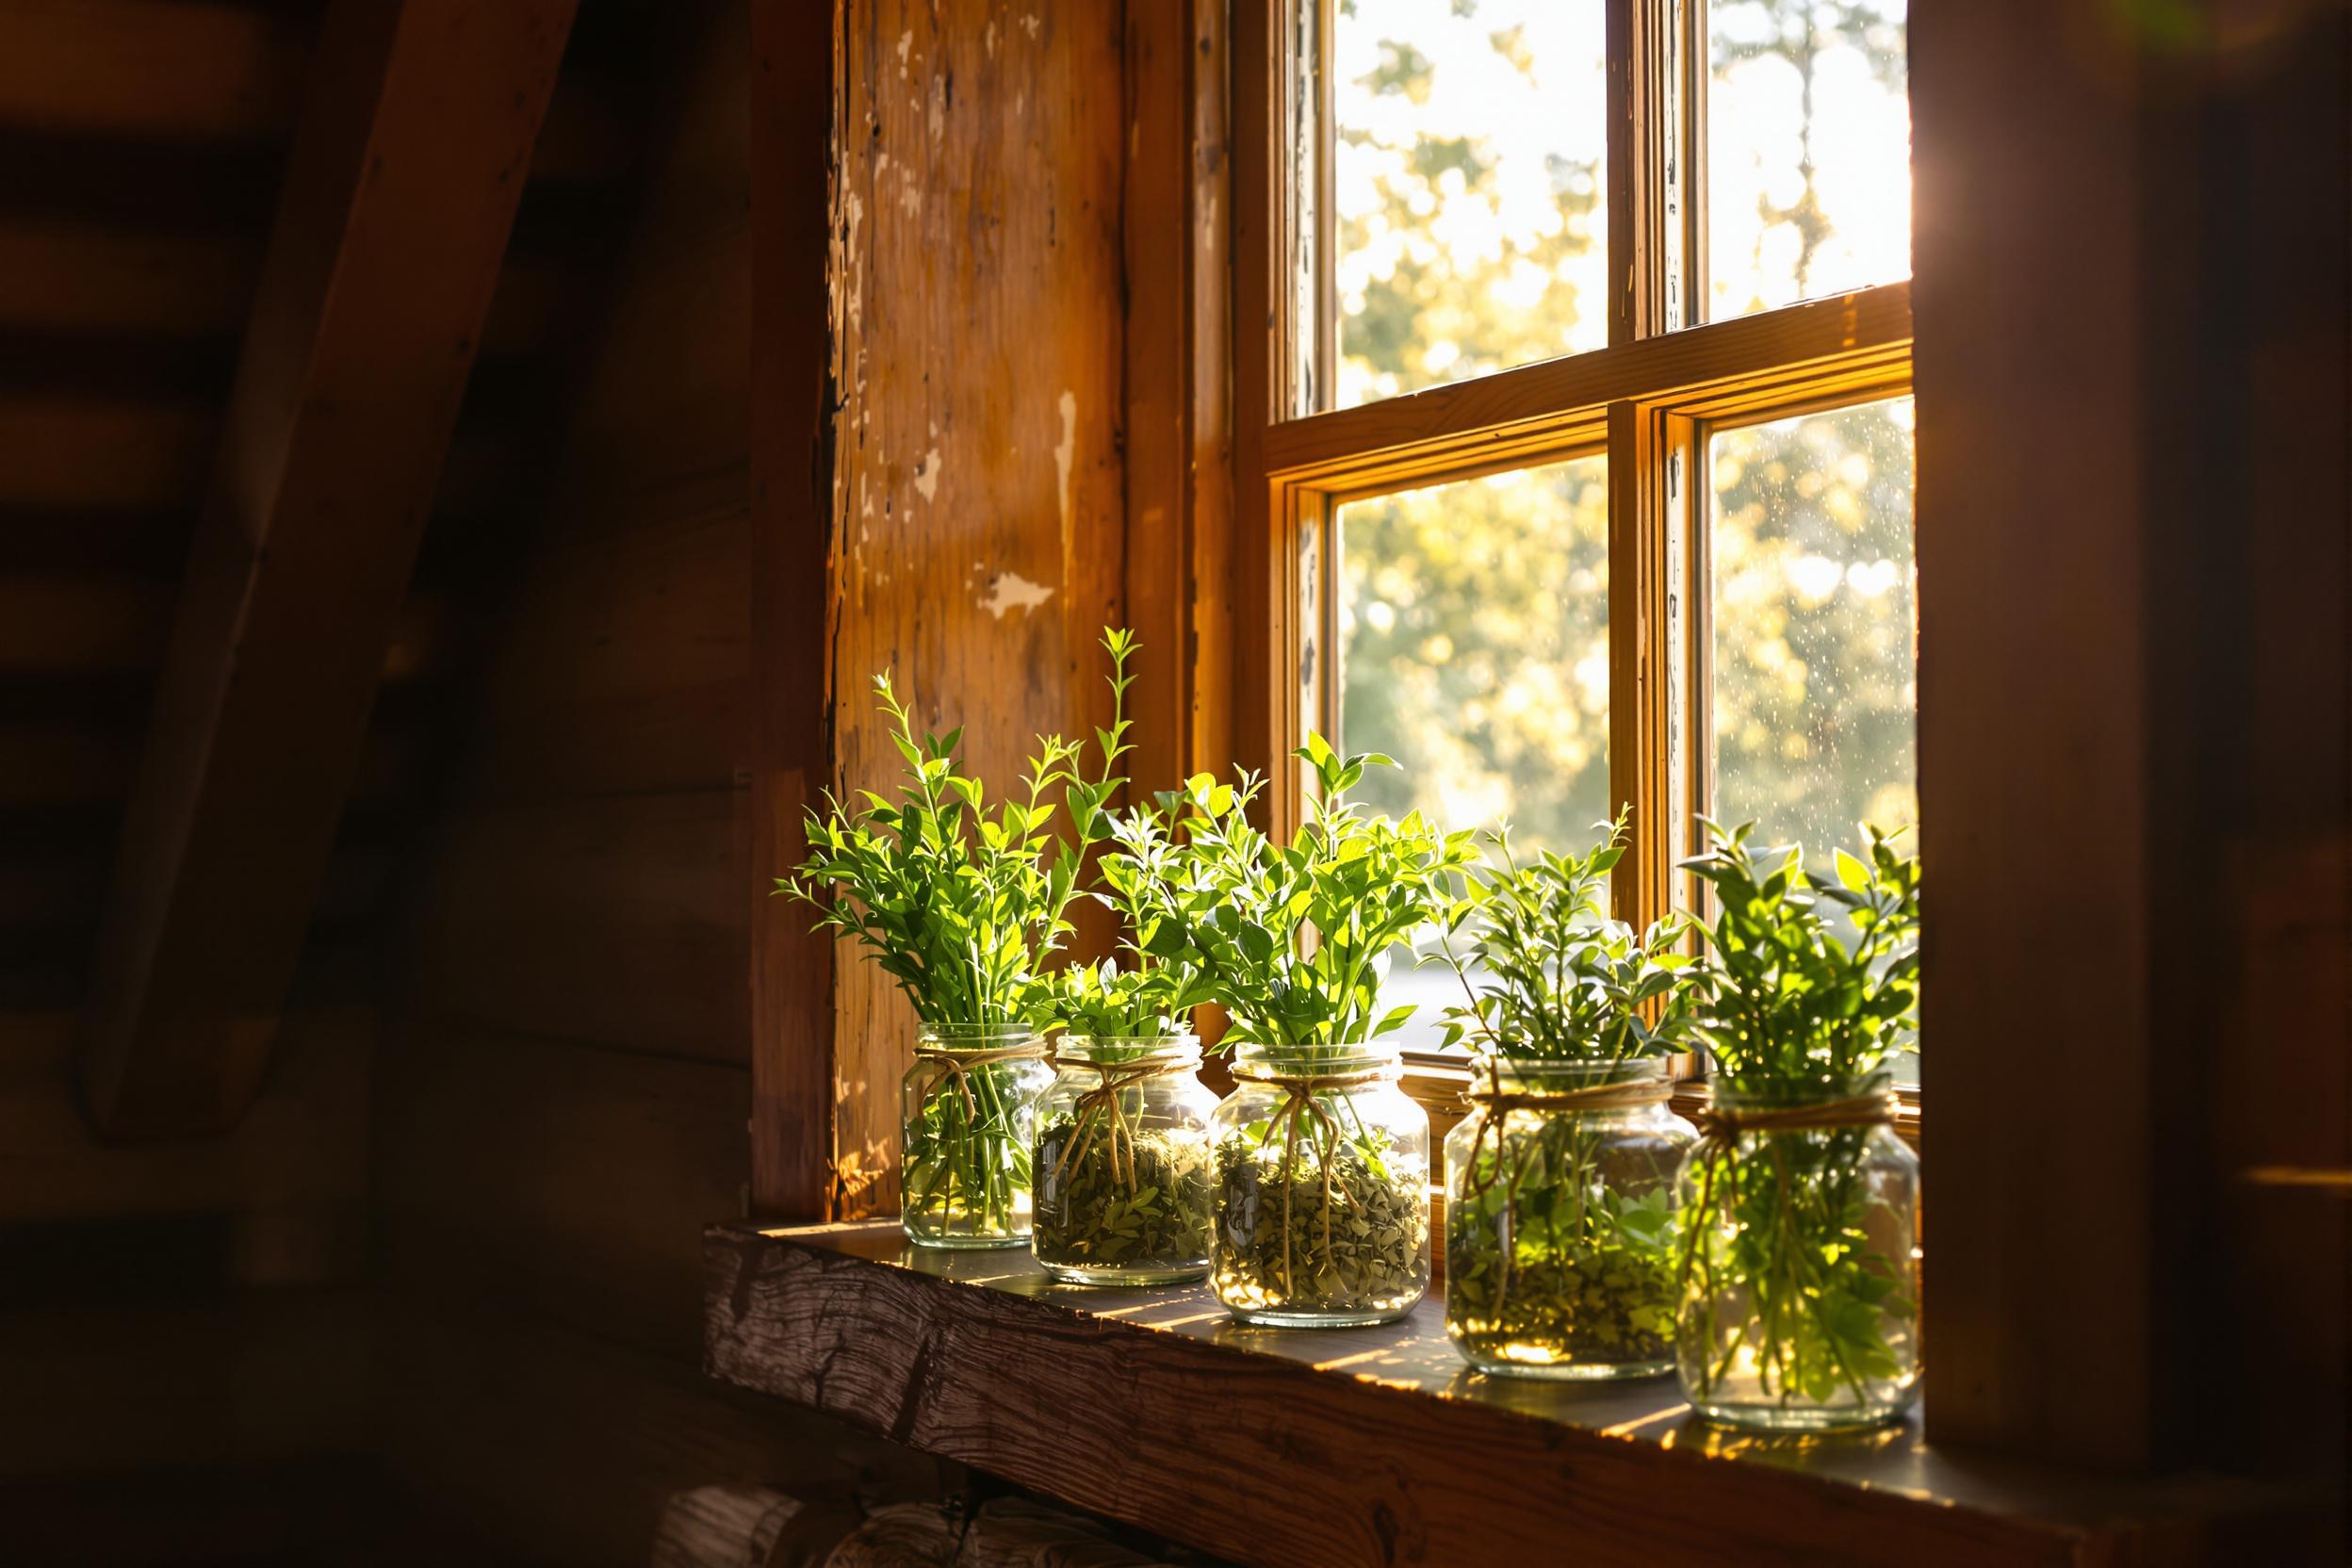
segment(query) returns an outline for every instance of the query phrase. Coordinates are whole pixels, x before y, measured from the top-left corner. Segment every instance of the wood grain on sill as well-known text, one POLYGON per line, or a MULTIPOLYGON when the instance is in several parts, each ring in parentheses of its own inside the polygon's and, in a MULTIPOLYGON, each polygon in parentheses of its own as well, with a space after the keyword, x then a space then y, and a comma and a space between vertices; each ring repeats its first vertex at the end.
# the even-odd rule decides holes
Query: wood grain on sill
POLYGON ((1023 1253, 918 1253, 888 1224, 772 1229, 730 1223, 706 1232, 706 1366, 723 1380, 835 1413, 924 1451, 972 1464, 1045 1494, 1243 1561, 1288 1565, 1557 1561, 1573 1541, 1578 1560, 1666 1563, 1768 1558, 1822 1561, 2088 1563, 2163 1554, 2243 1560, 2277 1544, 2278 1498, 2237 1482, 2175 1478, 2162 1486, 2073 1480, 1928 1448, 1914 1422, 1862 1438, 1837 1441, 1726 1437, 1695 1423, 1668 1380, 1587 1388, 1473 1377, 1450 1349, 1434 1299, 1393 1328, 1321 1331, 1238 1328, 1201 1289, 1089 1290, 1052 1285, 1023 1253))

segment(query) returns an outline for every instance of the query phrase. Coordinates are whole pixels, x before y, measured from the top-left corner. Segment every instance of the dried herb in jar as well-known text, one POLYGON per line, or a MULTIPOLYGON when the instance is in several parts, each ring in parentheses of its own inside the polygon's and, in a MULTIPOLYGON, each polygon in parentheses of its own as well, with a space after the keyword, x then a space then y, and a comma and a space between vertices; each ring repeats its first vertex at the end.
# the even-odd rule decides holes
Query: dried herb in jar
POLYGON ((1217 1148, 1219 1203, 1224 1236, 1215 1282, 1219 1295, 1266 1307, 1348 1309, 1414 1299, 1426 1286, 1429 1271, 1428 1205, 1419 1171, 1377 1168, 1361 1145, 1349 1139, 1286 1150, 1281 1137, 1262 1142, 1242 1135, 1224 1139, 1217 1148))
POLYGON ((1037 1258, 1049 1264, 1141 1269, 1198 1266, 1209 1255, 1212 1189, 1211 1152, 1204 1137, 1191 1131, 1133 1130, 1119 1139, 1092 1135, 1073 1119, 1063 1118, 1045 1127, 1037 1143, 1039 1174, 1054 1173, 1040 1188, 1033 1242, 1037 1258))
POLYGON ((1468 1202, 1449 1208, 1447 1226, 1447 1317, 1450 1333, 1475 1357, 1509 1363, 1538 1350, 1547 1362, 1562 1364, 1654 1364, 1670 1360, 1678 1301, 1674 1216, 1663 1185, 1624 1201, 1604 1191, 1579 1215, 1544 1213, 1558 1189, 1523 1187, 1514 1202, 1468 1202))
POLYGON ((1669 1366, 1679 1296, 1672 1183, 1693 1131, 1665 1108, 1671 1093, 1663 1064, 1685 1024, 1677 989, 1688 969, 1678 923, 1659 923, 1643 933, 1606 916, 1607 879, 1625 851, 1628 821, 1622 815, 1586 854, 1518 853, 1505 830, 1487 834, 1488 865, 1466 879, 1464 896, 1445 922, 1438 956, 1462 981, 1466 1004, 1448 1009, 1448 1039, 1480 1046, 1469 1095, 1474 1110, 1448 1138, 1446 1328, 1467 1361, 1485 1371, 1569 1378, 1650 1376, 1669 1366))

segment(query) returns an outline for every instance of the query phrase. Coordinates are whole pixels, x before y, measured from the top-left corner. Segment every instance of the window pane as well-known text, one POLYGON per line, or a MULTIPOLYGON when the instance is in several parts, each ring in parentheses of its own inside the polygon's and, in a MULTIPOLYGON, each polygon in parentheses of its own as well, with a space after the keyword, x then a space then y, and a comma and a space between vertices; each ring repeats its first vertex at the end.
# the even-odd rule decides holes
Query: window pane
MULTIPOLYGON (((1452 829, 1511 822, 1514 839, 1535 847, 1583 848, 1609 813, 1608 540, 1605 459, 1598 456, 1351 503, 1338 514, 1341 740, 1348 752, 1382 751, 1403 766, 1369 771, 1357 794, 1367 805, 1396 815, 1418 807, 1452 829)), ((1457 983, 1442 969, 1414 971, 1399 954, 1385 991, 1390 1003, 1422 1004, 1401 1039, 1418 1047, 1436 1043, 1439 1008, 1460 999, 1457 983)))
POLYGON ((1606 344, 1604 8, 1594 0, 1340 0, 1332 45, 1339 364, 1334 406, 1347 406, 1606 344))
POLYGON ((1729 823, 1756 820, 1764 843, 1802 842, 1808 869, 1828 876, 1835 848, 1859 848, 1864 820, 1888 829, 1916 823, 1917 632, 1913 527, 1912 400, 1905 398, 1722 433, 1711 441, 1715 816, 1729 823))
POLYGON ((1707 90, 1709 317, 1721 319, 1860 286, 1900 280, 1910 273, 1910 193, 1905 0, 1711 0, 1708 9, 1711 74, 1707 90))

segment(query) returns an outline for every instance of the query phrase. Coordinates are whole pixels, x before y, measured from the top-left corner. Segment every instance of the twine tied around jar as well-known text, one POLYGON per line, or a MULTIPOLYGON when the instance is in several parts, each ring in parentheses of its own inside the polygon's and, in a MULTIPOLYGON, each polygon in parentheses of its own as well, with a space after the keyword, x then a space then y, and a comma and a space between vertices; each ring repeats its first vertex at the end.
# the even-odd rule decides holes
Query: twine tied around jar
MULTIPOLYGON (((1503 1178, 1503 1126, 1511 1110, 1529 1109, 1573 1113, 1638 1108, 1667 1102, 1674 1089, 1662 1077, 1568 1087, 1522 1087, 1506 1091, 1501 1086, 1502 1064, 1489 1060, 1487 1086, 1467 1090, 1464 1097, 1482 1113, 1470 1147, 1468 1167, 1462 1175, 1465 1195, 1482 1200, 1501 1180, 1506 1186, 1506 1204, 1515 1209, 1527 1165, 1525 1152, 1503 1178), (1494 1154, 1488 1169, 1481 1171, 1481 1155, 1491 1135, 1494 1154)), ((1506 1246, 1501 1251, 1500 1291, 1509 1289, 1514 1246, 1506 1246)))
MULTIPOLYGON (((1269 1085, 1284 1090, 1283 1103, 1275 1110, 1260 1147, 1271 1140, 1276 1123, 1284 1129, 1283 1181, 1284 1215, 1283 1242, 1284 1294, 1296 1296, 1292 1247, 1296 1139, 1301 1119, 1311 1118, 1333 1143, 1340 1135, 1335 1119, 1314 1098, 1320 1093, 1379 1082, 1388 1075, 1386 1067, 1334 1073, 1277 1073, 1233 1069, 1232 1075, 1237 1080, 1269 1085)), ((1331 1227, 1331 1177, 1329 1158, 1321 1161, 1322 1216, 1322 1243, 1326 1266, 1333 1266, 1331 1227)))
MULTIPOLYGON (((1491 1191, 1497 1178, 1492 1172, 1480 1179, 1478 1155, 1490 1135, 1494 1138, 1494 1166, 1501 1165, 1501 1131, 1505 1119, 1511 1110, 1539 1109, 1571 1113, 1636 1108, 1665 1102, 1672 1098, 1672 1086, 1659 1078, 1559 1088, 1519 1088, 1507 1091, 1500 1086, 1500 1064, 1489 1063, 1487 1087, 1466 1090, 1465 1098, 1483 1112, 1483 1117, 1472 1147, 1470 1169, 1465 1173, 1465 1189, 1479 1198, 1491 1191)), ((1511 1195, 1515 1199, 1519 1173, 1515 1170, 1511 1178, 1511 1195)))
POLYGON ((1123 1180, 1132 1192, 1137 1181, 1134 1131, 1128 1130, 1117 1107, 1117 1096, 1122 1091, 1154 1078, 1194 1070, 1198 1057, 1189 1054, 1111 1064, 1055 1055, 1052 1063, 1057 1070, 1074 1067, 1089 1069, 1100 1076, 1098 1085, 1080 1095, 1075 1102, 1071 1133, 1054 1168, 1055 1179, 1090 1146, 1106 1115, 1110 1122, 1109 1151, 1114 1183, 1123 1180), (1126 1161, 1123 1173, 1119 1163, 1122 1133, 1126 1143, 1126 1161))
MULTIPOLYGON (((1690 1117, 1702 1135, 1691 1155, 1701 1162, 1702 1177, 1697 1208, 1700 1218, 1685 1226, 1679 1279, 1687 1295, 1706 1216, 1712 1213, 1719 1169, 1736 1179, 1738 1140, 1743 1134, 1866 1129, 1892 1124, 1901 1105, 1895 1093, 1883 1089, 1836 1100, 1784 1106, 1726 1108, 1711 1104, 1690 1117)), ((1785 1206, 1788 1200, 1788 1174, 1779 1148, 1771 1148, 1785 1206)))
POLYGON ((1703 1144, 1729 1149, 1743 1133, 1827 1130, 1892 1124, 1900 1108, 1900 1100, 1893 1092, 1883 1090, 1834 1101, 1788 1106, 1723 1108, 1711 1105, 1695 1113, 1691 1119, 1701 1133, 1703 1144))
POLYGON ((1009 1061, 1045 1058, 1048 1053, 1045 1043, 1034 1040, 1018 1045, 972 1051, 927 1045, 919 1046, 915 1054, 918 1065, 926 1065, 933 1070, 921 1092, 926 1100, 942 1083, 953 1080, 963 1099, 967 1119, 977 1117, 977 1106, 970 1083, 971 1070, 1009 1061))

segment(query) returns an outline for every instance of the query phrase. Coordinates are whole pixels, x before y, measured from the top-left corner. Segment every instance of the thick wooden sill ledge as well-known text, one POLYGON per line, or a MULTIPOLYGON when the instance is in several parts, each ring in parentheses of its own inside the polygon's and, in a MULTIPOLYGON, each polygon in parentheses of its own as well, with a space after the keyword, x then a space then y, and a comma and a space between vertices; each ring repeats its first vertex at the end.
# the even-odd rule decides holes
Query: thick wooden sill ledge
POLYGON ((1274 1568, 1439 1563, 1809 1561, 2019 1564, 2278 1560, 2278 1498, 2241 1483, 2178 1478, 2161 1485, 2066 1479, 1929 1448, 1913 1423, 1860 1439, 1759 1439, 1718 1435, 1690 1416, 1669 1380, 1593 1389, 1472 1376, 1446 1341, 1436 1300, 1391 1329, 1315 1331, 1240 1329, 1200 1290, 1096 1290, 1053 1285, 1023 1252, 919 1252, 889 1223, 778 1229, 731 1223, 706 1231, 706 1366, 716 1378, 839 1415, 907 1445, 1232 1559, 1274 1568))

